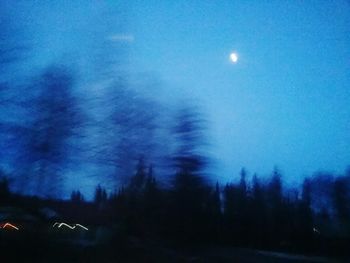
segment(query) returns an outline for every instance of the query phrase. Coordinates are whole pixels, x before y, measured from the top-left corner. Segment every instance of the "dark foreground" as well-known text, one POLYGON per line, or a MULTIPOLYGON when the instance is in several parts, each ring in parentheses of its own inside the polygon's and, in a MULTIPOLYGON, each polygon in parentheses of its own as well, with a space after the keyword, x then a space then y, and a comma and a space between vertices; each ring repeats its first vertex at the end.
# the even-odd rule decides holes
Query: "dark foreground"
POLYGON ((166 245, 160 242, 142 240, 135 238, 129 238, 122 240, 117 239, 113 242, 109 242, 104 244, 92 244, 88 242, 78 242, 66 239, 49 240, 48 237, 32 237, 20 240, 5 240, 2 236, 0 249, 1 255, 0 262, 34 262, 39 263, 43 262, 66 263, 75 262, 79 263, 94 262, 108 263, 119 262, 202 262, 238 262, 242 263, 269 262, 273 263, 286 262, 347 262, 328 258, 298 255, 241 248, 231 247, 217 247, 201 246, 184 248, 184 247, 166 245))

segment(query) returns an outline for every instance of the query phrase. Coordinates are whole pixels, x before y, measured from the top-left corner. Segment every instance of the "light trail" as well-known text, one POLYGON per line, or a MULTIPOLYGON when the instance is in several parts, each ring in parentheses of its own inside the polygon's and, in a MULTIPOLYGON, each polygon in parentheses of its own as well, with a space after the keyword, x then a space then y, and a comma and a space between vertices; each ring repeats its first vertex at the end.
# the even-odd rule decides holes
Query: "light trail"
POLYGON ((62 225, 67 227, 69 228, 72 229, 76 228, 75 227, 74 225, 73 227, 65 223, 60 223, 58 227, 59 229, 62 225))
POLYGON ((63 226, 67 227, 72 230, 73 230, 77 227, 79 227, 87 231, 89 230, 88 228, 80 224, 76 224, 72 226, 66 223, 62 222, 61 223, 55 222, 52 227, 55 227, 57 224, 59 229, 60 228, 63 226))
POLYGON ((75 225, 78 226, 86 230, 90 230, 89 229, 82 225, 78 224, 75 225))
POLYGON ((6 228, 7 226, 12 228, 16 230, 19 230, 19 228, 9 223, 5 223, 2 227, 2 228, 6 228))

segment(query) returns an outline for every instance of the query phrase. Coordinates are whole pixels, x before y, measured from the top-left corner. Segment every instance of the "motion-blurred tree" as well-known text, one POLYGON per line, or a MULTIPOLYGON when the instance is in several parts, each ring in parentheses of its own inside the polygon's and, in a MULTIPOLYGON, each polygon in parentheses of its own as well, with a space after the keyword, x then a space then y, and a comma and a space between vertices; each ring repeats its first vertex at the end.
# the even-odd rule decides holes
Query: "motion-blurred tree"
POLYGON ((134 172, 135 167, 141 155, 145 164, 150 163, 154 155, 155 135, 157 127, 157 117, 156 104, 131 89, 125 84, 119 82, 111 86, 108 92, 108 97, 105 103, 105 108, 100 111, 105 112, 96 123, 99 131, 104 136, 101 136, 97 146, 97 150, 96 159, 100 162, 109 166, 113 169, 112 174, 113 178, 117 184, 126 185, 129 181, 134 172))
POLYGON ((99 185, 98 185, 95 190, 94 201, 97 205, 99 205, 103 203, 106 203, 107 201, 107 194, 106 190, 99 185))
POLYGON ((0 32, 0 114, 0 164, 4 164, 11 169, 13 169, 12 164, 15 158, 13 157, 17 154, 17 150, 19 143, 19 134, 23 129, 23 128, 19 121, 22 117, 21 113, 23 112, 25 105, 22 104, 25 97, 22 88, 20 84, 23 79, 23 75, 21 70, 18 70, 25 60, 28 54, 29 44, 25 35, 24 28, 18 22, 8 15, 6 9, 1 1, 0 6, 0 23, 1 27, 0 32))
POLYGON ((146 178, 146 173, 145 169, 146 169, 144 162, 144 159, 141 157, 138 162, 136 170, 136 173, 131 177, 129 186, 129 190, 133 195, 140 196, 143 192, 145 188, 146 178))
POLYGON ((202 151, 204 135, 204 123, 198 112, 191 108, 181 108, 177 117, 174 132, 176 147, 176 151, 172 158, 175 170, 175 175, 173 183, 173 194, 175 218, 174 226, 177 232, 180 231, 186 236, 190 238, 201 238, 201 226, 198 222, 203 222, 200 217, 204 216, 203 211, 205 196, 208 192, 208 188, 204 172, 207 164, 208 160, 202 151))
POLYGON ((27 139, 25 147, 24 158, 29 166, 30 181, 35 182, 35 185, 31 185, 34 194, 39 195, 56 195, 60 193, 65 168, 69 165, 71 158, 74 154, 72 143, 72 138, 78 134, 78 129, 82 121, 82 116, 78 108, 76 100, 73 94, 74 77, 71 71, 64 67, 58 66, 52 66, 47 68, 33 88, 33 92, 35 96, 30 112, 27 133, 24 135, 27 139))
POLYGON ((204 130, 203 121, 195 110, 190 108, 185 108, 180 110, 179 115, 177 116, 174 134, 176 146, 176 151, 173 157, 173 161, 176 172, 174 180, 174 190, 184 191, 189 188, 192 188, 192 191, 202 191, 206 184, 204 174, 204 170, 207 164, 207 159, 201 152, 203 144, 203 136, 204 130))

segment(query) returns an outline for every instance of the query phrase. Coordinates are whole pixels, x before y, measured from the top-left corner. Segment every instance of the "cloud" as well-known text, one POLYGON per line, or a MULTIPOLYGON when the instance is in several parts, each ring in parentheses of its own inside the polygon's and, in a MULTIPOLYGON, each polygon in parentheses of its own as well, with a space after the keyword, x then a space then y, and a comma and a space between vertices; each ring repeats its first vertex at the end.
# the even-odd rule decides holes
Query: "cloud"
POLYGON ((115 34, 110 36, 107 38, 111 41, 116 42, 128 42, 130 43, 134 41, 134 36, 131 34, 115 34))

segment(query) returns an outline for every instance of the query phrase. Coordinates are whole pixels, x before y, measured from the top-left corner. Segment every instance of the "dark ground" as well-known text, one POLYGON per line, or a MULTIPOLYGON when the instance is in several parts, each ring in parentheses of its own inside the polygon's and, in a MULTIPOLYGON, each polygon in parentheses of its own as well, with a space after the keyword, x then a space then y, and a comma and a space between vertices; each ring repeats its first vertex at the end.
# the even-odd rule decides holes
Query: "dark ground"
POLYGON ((228 262, 251 263, 265 262, 274 263, 287 262, 291 263, 314 262, 347 262, 320 257, 306 256, 241 248, 233 247, 214 247, 204 246, 181 248, 173 246, 165 245, 158 241, 147 241, 134 238, 128 238, 124 240, 118 240, 106 244, 94 245, 82 242, 72 242, 72 240, 59 240, 53 241, 46 238, 38 237, 38 239, 31 237, 27 239, 17 240, 9 240, 1 239, 0 262, 8 263, 10 262, 63 263, 69 263, 73 262, 82 263, 99 262, 103 263, 126 262, 147 262, 151 263, 164 262, 174 263, 181 262, 219 262, 225 263, 228 262))

